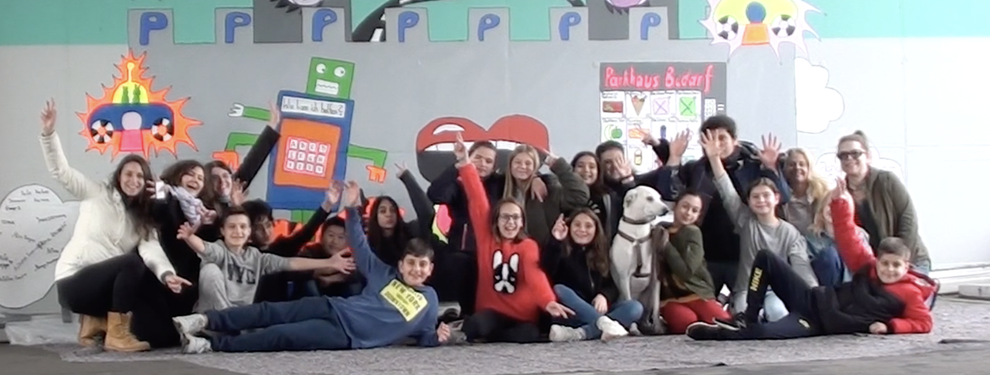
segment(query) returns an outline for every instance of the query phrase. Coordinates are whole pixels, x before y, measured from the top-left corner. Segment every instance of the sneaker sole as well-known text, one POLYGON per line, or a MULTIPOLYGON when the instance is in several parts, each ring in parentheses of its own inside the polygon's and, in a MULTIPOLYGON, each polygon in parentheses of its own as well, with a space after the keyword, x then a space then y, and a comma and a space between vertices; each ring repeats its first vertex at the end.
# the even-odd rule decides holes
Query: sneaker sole
POLYGON ((173 325, 180 337, 180 341, 183 348, 187 347, 190 341, 187 334, 180 323, 176 319, 172 319, 173 325))
MULTIPOLYGON (((714 325, 715 326, 719 328, 720 328, 733 331, 739 331, 741 328, 735 325, 717 320, 715 320, 714 325)), ((713 324, 705 323, 707 325, 711 325, 713 324)))

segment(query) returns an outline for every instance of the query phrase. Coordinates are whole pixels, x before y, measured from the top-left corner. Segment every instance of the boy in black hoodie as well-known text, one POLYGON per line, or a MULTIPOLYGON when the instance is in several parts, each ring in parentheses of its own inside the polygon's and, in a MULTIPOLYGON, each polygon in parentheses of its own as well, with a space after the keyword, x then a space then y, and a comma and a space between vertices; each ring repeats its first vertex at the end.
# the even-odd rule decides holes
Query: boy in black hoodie
MULTIPOLYGON (((689 190, 698 192, 702 199, 705 209, 699 218, 699 226, 702 232, 707 267, 711 276, 716 294, 726 285, 731 289, 738 277, 747 275, 737 275, 740 252, 740 239, 715 187, 713 175, 707 157, 681 164, 682 153, 678 155, 672 154, 667 164, 675 169, 672 181, 674 192, 689 190)), ((734 119, 724 115, 716 115, 705 120, 699 130, 699 135, 711 131, 723 146, 721 157, 728 174, 739 194, 745 200, 748 195, 746 191, 753 182, 765 177, 773 181, 781 194, 780 203, 784 204, 790 200, 790 189, 775 166, 776 152, 770 164, 763 162, 762 152, 749 142, 740 142, 737 138, 737 128, 734 119)))

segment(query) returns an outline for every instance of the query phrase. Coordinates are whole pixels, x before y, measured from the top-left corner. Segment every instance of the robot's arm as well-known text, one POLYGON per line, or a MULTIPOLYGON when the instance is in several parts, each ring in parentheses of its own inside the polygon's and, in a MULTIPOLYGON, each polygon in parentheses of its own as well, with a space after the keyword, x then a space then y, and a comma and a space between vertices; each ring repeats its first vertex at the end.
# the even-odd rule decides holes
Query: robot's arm
POLYGON ((239 117, 265 121, 269 121, 271 117, 271 114, 269 110, 257 107, 245 106, 239 103, 234 103, 228 114, 229 117, 239 117))
POLYGON ((347 156, 351 158, 366 160, 370 161, 372 163, 367 168, 369 172, 369 179, 374 182, 383 183, 386 175, 385 164, 387 156, 387 151, 383 150, 377 149, 354 145, 348 145, 347 156))

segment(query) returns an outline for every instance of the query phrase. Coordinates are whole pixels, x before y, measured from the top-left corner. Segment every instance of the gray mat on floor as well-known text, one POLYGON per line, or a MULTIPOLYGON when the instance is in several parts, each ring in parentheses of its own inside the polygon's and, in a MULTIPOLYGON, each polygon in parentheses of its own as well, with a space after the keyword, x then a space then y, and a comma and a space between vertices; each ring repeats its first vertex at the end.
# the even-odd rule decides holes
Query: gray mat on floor
POLYGON ((951 344, 939 344, 944 340, 960 340, 950 346, 966 345, 967 339, 986 339, 985 333, 990 331, 990 304, 953 301, 943 299, 935 310, 936 330, 928 335, 871 336, 867 335, 812 338, 799 340, 754 342, 695 342, 681 336, 629 338, 609 343, 594 342, 518 345, 494 344, 423 349, 415 348, 390 348, 360 351, 233 354, 182 355, 176 350, 159 351, 137 354, 122 354, 80 349, 69 345, 50 345, 47 349, 59 352, 64 360, 87 362, 164 360, 175 359, 205 366, 247 374, 313 374, 336 373, 387 374, 510 374, 587 371, 637 371, 705 366, 787 362, 882 356, 928 352, 944 349, 951 344))

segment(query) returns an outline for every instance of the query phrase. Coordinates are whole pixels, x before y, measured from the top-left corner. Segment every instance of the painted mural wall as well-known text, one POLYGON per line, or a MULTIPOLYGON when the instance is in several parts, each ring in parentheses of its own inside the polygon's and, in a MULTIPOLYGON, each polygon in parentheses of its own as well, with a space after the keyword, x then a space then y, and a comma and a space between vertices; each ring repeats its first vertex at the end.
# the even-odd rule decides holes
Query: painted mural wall
MULTIPOLYGON (((942 199, 947 186, 980 186, 990 182, 984 174, 969 171, 984 164, 990 132, 972 117, 990 74, 970 67, 989 33, 959 20, 990 6, 963 1, 829 0, 485 0, 428 1, 364 0, 125 0, 22 2, 0 0, 0 91, 5 122, 0 144, 4 175, 0 191, 0 310, 52 311, 58 308, 52 295, 53 265, 78 216, 78 203, 49 177, 37 147, 37 114, 44 100, 53 95, 61 107, 57 129, 72 165, 92 177, 107 176, 121 155, 141 152, 158 172, 179 158, 220 159, 236 165, 270 118, 270 105, 282 109, 281 140, 250 192, 276 207, 284 231, 308 216, 330 179, 360 179, 368 195, 389 194, 409 208, 407 193, 395 177, 395 163, 406 163, 424 187, 452 162, 453 130, 463 131, 468 141, 494 140, 505 156, 519 142, 548 147, 565 158, 607 139, 622 142, 638 170, 652 169, 656 162, 638 140, 645 132, 668 138, 683 129, 695 129, 707 117, 724 112, 738 119, 741 138, 754 140, 771 131, 788 147, 803 146, 817 155, 816 166, 830 177, 839 173, 833 149, 839 136, 861 128, 873 139, 877 165, 901 175, 912 193, 936 269, 990 260, 990 236, 969 217, 990 208, 990 204, 965 190, 942 199)), ((699 148, 691 147, 689 157, 701 156, 699 148)))

